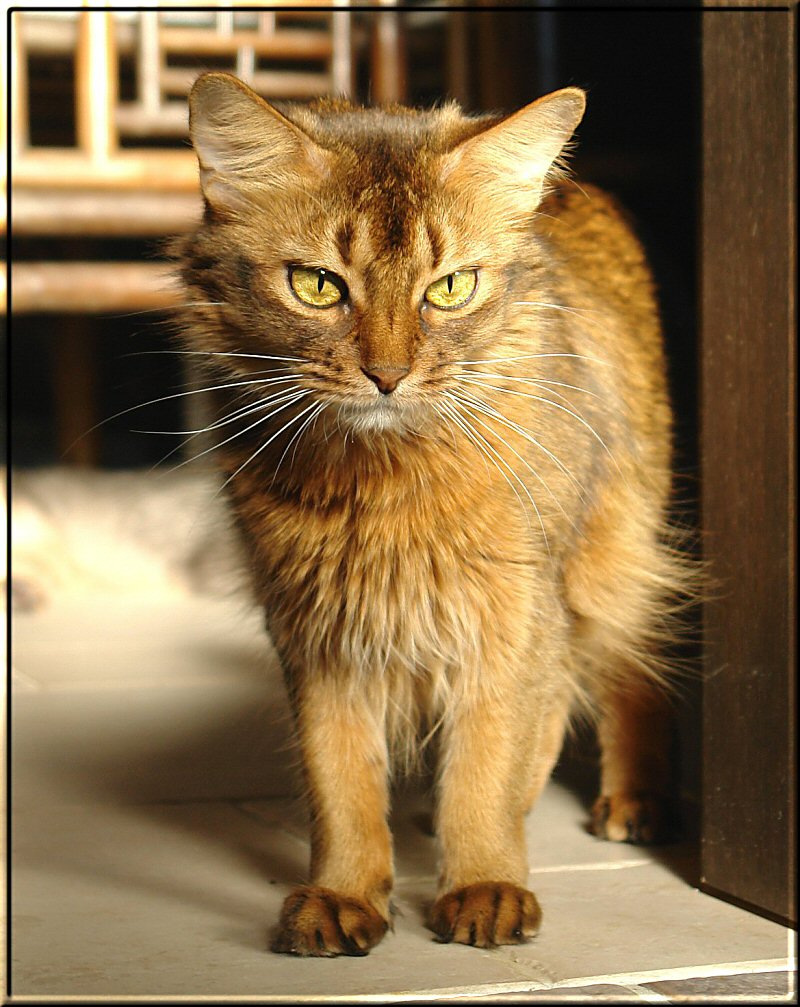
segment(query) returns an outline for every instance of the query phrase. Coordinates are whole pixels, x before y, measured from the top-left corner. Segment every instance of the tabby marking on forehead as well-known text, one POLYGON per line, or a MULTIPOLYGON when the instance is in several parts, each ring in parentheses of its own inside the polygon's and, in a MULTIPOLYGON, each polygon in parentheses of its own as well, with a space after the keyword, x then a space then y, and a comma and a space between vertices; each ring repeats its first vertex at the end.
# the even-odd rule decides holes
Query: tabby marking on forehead
POLYGON ((353 238, 353 226, 351 220, 346 220, 340 226, 336 234, 336 242, 338 251, 342 261, 346 267, 351 264, 351 246, 353 238))

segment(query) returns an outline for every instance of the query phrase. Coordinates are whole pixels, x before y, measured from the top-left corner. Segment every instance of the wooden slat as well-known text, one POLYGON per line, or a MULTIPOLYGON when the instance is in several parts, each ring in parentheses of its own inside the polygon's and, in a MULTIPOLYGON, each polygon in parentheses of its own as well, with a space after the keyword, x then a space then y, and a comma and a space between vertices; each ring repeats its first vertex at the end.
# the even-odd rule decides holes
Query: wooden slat
MULTIPOLYGON (((331 27, 332 49, 330 73, 330 92, 335 96, 348 98, 352 95, 354 71, 353 62, 352 18, 350 12, 342 10, 331 14, 331 27)), ((336 6, 342 5, 346 0, 334 0, 336 6)))
POLYGON ((161 100, 161 91, 159 83, 160 56, 158 14, 155 10, 140 13, 139 20, 139 34, 138 59, 136 68, 139 103, 143 109, 150 113, 158 112, 161 100))
POLYGON ((192 150, 138 151, 120 151, 113 158, 101 163, 93 162, 78 150, 43 148, 14 160, 12 164, 12 184, 17 184, 59 189, 97 187, 102 188, 132 188, 141 187, 156 191, 192 191, 198 188, 198 171, 196 158, 192 150))
MULTIPOLYGON (((22 40, 27 52, 39 55, 71 55, 75 50, 78 38, 78 21, 59 18, 30 17, 24 12, 15 12, 14 17, 21 15, 20 19, 22 40)), ((117 21, 115 25, 116 44, 120 53, 129 54, 135 51, 136 35, 135 26, 129 22, 117 21)))
POLYGON ((152 111, 136 103, 120 103, 115 110, 115 122, 120 133, 127 137, 175 137, 188 136, 188 106, 184 100, 168 101, 152 111))
POLYGON ((13 313, 105 313, 167 308, 179 302, 181 292, 172 275, 175 267, 161 263, 47 262, 15 262, 11 271, 11 308, 13 313))
POLYGON ((157 193, 136 191, 118 192, 84 190, 46 191, 16 187, 13 194, 13 217, 14 233, 19 236, 79 236, 96 237, 159 236, 186 231, 198 222, 202 213, 202 202, 198 193, 157 193))
MULTIPOLYGON (((10 131, 11 151, 12 157, 18 157, 29 143, 27 56, 21 29, 22 15, 18 11, 13 13, 11 18, 12 42, 10 49, 10 94, 12 101, 10 131)), ((6 107, 4 94, 3 113, 6 107)))
MULTIPOLYGON (((330 89, 330 76, 326 73, 295 72, 289 71, 259 71, 254 74, 249 85, 258 92, 271 97, 311 97, 328 93, 330 89)), ((167 94, 187 94, 199 73, 199 68, 168 68, 161 71, 161 80, 163 91, 167 94)))
POLYGON ((330 35, 326 32, 287 30, 278 30, 274 34, 265 36, 255 31, 235 31, 229 36, 223 36, 207 30, 161 27, 160 40, 163 51, 176 54, 206 56, 217 55, 234 55, 240 46, 250 46, 259 57, 280 59, 326 59, 330 57, 332 46, 330 35))
POLYGON ((100 444, 99 430, 95 429, 99 418, 96 413, 98 373, 95 345, 96 334, 91 318, 79 313, 59 320, 58 335, 52 342, 53 392, 56 434, 59 456, 65 463, 82 467, 93 467, 98 463, 100 444))
POLYGON ((117 139, 113 113, 117 98, 117 77, 118 71, 111 16, 108 12, 91 10, 81 13, 76 60, 75 108, 78 145, 93 161, 104 162, 116 149, 117 139))
POLYGON ((702 350, 702 438, 704 546, 717 585, 714 599, 705 606, 704 742, 702 888, 787 922, 796 920, 795 771, 794 693, 796 668, 795 585, 796 402, 795 213, 794 136, 795 132, 793 12, 776 9, 763 12, 726 10, 703 18, 702 350))

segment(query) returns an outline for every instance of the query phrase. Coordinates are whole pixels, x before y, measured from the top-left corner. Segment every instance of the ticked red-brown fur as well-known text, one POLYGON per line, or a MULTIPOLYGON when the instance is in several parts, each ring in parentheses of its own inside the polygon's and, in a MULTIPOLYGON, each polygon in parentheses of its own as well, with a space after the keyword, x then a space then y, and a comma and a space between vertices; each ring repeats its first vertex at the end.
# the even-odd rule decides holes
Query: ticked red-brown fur
POLYGON ((669 543, 671 423, 656 302, 642 249, 613 200, 597 189, 565 183, 554 165, 583 113, 584 93, 569 87, 506 117, 466 117, 452 104, 430 112, 360 109, 340 101, 271 107, 225 74, 207 74, 191 92, 192 129, 206 202, 203 224, 177 246, 189 304, 182 312, 184 340, 221 386, 217 453, 292 701, 312 818, 311 884, 290 894, 279 922, 275 950, 309 955, 364 954, 387 930, 392 882, 392 846, 387 821, 391 773, 416 759, 424 737, 436 737, 438 756, 436 829, 441 854, 440 885, 427 922, 440 938, 485 946, 524 941, 539 927, 540 909, 528 886, 523 817, 545 784, 558 754, 571 710, 593 708, 599 716, 604 768, 595 828, 610 839, 653 840, 668 792, 666 703, 659 688, 669 609, 687 581, 687 564, 669 543), (344 282, 346 295, 333 307, 317 308, 298 299, 289 282, 291 267, 328 270, 344 282), (476 269, 477 289, 461 308, 436 308, 425 293, 441 276, 476 269), (376 372, 393 376, 389 392, 375 384, 376 372))

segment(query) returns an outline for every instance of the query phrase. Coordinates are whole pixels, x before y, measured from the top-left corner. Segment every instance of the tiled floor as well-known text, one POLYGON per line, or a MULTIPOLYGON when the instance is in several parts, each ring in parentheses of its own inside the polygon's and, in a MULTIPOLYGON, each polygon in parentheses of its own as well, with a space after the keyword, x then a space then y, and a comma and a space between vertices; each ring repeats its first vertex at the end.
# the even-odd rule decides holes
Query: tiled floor
POLYGON ((692 845, 651 850, 599 842, 586 833, 584 803, 564 782, 553 781, 530 817, 531 884, 544 908, 543 931, 528 945, 488 951, 435 943, 421 920, 434 887, 434 840, 419 826, 428 806, 419 790, 407 786, 395 803, 397 907, 394 930, 366 959, 298 960, 265 950, 284 893, 306 872, 307 844, 304 810, 293 798, 293 758, 279 673, 261 635, 259 618, 228 601, 160 599, 137 603, 87 597, 14 620, 12 754, 13 842, 12 991, 14 1000, 140 998, 370 1002, 483 999, 493 1001, 794 1002, 794 945, 788 930, 696 891, 692 845))

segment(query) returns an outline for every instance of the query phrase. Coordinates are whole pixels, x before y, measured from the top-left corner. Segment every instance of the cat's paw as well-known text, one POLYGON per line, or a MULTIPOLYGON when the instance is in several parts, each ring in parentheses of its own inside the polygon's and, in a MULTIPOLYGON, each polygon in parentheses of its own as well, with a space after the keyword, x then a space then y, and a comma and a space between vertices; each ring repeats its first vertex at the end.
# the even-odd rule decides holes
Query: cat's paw
POLYGON ((309 886, 296 889, 285 900, 271 948, 273 952, 307 956, 330 957, 340 955, 363 956, 382 939, 388 928, 388 922, 366 901, 341 895, 324 887, 309 886))
POLYGON ((655 844, 673 841, 677 837, 678 823, 672 802, 660 795, 647 792, 633 792, 599 796, 594 804, 591 813, 590 831, 599 838, 619 842, 626 842, 634 844, 655 844))
POLYGON ((427 924, 441 943, 456 942, 489 949, 498 945, 523 943, 538 932, 542 914, 537 900, 532 892, 507 882, 482 882, 469 885, 449 892, 437 899, 429 910, 427 924))

